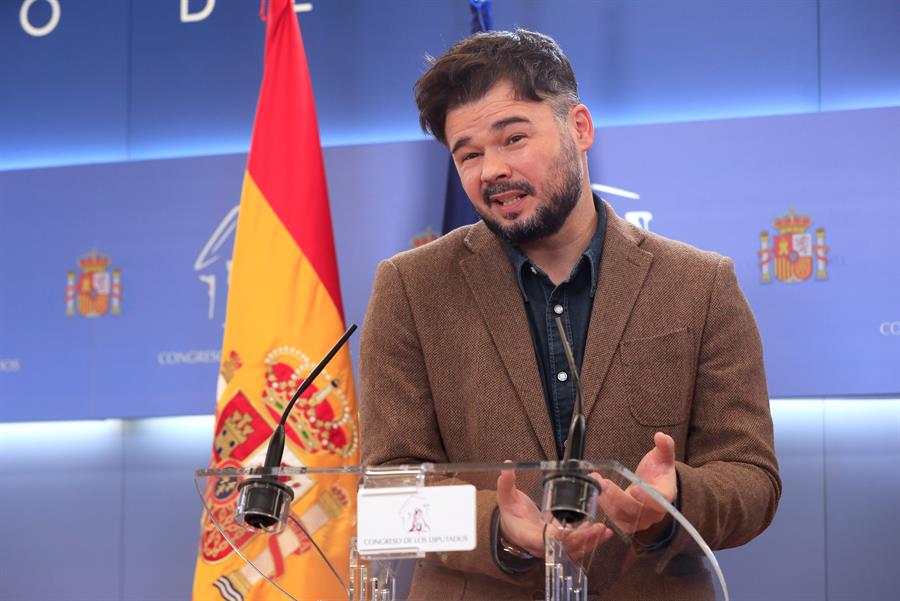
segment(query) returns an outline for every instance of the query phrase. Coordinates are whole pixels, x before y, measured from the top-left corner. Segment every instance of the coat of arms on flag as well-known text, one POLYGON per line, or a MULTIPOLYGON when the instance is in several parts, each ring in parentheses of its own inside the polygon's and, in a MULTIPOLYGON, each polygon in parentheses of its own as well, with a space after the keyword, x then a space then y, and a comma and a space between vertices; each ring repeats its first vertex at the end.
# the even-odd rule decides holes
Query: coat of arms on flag
POLYGON ((75 314, 76 306, 79 315, 90 318, 100 317, 108 313, 119 314, 121 310, 121 270, 117 268, 110 273, 109 268, 111 261, 109 257, 93 251, 77 260, 81 271, 77 274, 73 271, 68 271, 66 289, 66 315, 70 317, 75 314))
POLYGON ((768 230, 760 233, 760 249, 757 253, 760 259, 760 280, 763 284, 772 282, 772 264, 774 263, 775 278, 786 283, 796 283, 809 279, 815 271, 815 279, 819 281, 827 280, 827 255, 829 247, 825 245, 825 229, 820 227, 815 230, 815 240, 812 233, 807 231, 813 223, 812 218, 806 215, 797 214, 792 208, 789 213, 773 220, 773 224, 778 232, 774 237, 774 242, 770 247, 770 236, 768 230))

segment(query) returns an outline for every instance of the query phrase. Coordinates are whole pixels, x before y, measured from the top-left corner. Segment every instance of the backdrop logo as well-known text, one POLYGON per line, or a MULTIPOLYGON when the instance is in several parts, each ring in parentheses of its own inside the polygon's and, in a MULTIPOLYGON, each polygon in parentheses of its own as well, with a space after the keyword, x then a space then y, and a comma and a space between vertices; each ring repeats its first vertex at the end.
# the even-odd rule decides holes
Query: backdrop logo
POLYGON ((821 227, 815 230, 815 244, 813 240, 813 234, 807 231, 813 222, 812 218, 806 215, 796 214, 792 208, 789 213, 773 220, 773 224, 778 233, 774 237, 774 243, 771 247, 769 231, 760 232, 759 266, 761 271, 761 282, 766 284, 772 281, 771 267, 774 262, 775 278, 785 283, 796 283, 809 279, 815 270, 815 280, 822 281, 827 279, 827 254, 829 249, 825 244, 825 229, 821 227))
POLYGON ((640 211, 627 211, 624 215, 625 220, 642 229, 650 231, 650 225, 649 225, 653 218, 653 214, 649 211, 642 210, 640 211))
MULTIPOLYGON (((640 200, 641 197, 639 193, 629 190, 599 183, 591 183, 592 190, 598 194, 609 195, 631 200, 640 200)), ((632 210, 624 212, 624 219, 639 228, 650 231, 650 223, 653 219, 653 213, 648 210, 632 210)))
POLYGON ((234 234, 236 229, 239 210, 239 206, 234 206, 220 222, 202 248, 194 264, 194 270, 198 275, 198 279, 207 286, 208 302, 208 319, 212 321, 216 312, 216 299, 222 277, 221 265, 217 268, 216 263, 224 263, 225 269, 224 293, 227 297, 227 288, 230 281, 231 268, 232 262, 230 258, 233 245, 234 234), (219 269, 219 276, 214 272, 219 269))
POLYGON ((93 318, 102 316, 108 313, 119 314, 121 310, 122 291, 121 278, 121 270, 117 268, 110 273, 108 269, 111 261, 109 257, 92 250, 90 254, 84 256, 78 261, 81 271, 77 274, 73 271, 68 271, 66 289, 66 315, 72 317, 75 313, 76 306, 79 314, 84 317, 93 318))

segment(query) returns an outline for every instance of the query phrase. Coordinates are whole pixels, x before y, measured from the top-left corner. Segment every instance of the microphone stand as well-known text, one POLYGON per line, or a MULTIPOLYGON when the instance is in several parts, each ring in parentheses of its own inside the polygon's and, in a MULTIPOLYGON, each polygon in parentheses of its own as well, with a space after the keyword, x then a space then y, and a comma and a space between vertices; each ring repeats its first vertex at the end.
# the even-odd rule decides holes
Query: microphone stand
POLYGON ((544 506, 563 526, 567 524, 576 525, 587 518, 593 518, 596 511, 596 498, 600 491, 599 484, 592 478, 583 474, 580 465, 584 457, 586 434, 586 421, 583 410, 583 396, 577 366, 560 317, 555 317, 556 324, 576 389, 576 400, 559 470, 550 474, 544 478, 545 494, 544 506))

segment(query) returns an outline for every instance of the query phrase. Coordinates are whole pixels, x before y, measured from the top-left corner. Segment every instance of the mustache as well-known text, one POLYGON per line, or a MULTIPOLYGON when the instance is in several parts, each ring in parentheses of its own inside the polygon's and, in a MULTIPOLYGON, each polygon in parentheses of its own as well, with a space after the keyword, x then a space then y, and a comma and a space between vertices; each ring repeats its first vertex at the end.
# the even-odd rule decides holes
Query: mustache
POLYGON ((485 204, 490 205, 491 203, 490 197, 494 195, 506 192, 512 190, 518 190, 529 195, 534 195, 534 189, 527 181, 501 181, 488 186, 483 190, 482 197, 485 204))

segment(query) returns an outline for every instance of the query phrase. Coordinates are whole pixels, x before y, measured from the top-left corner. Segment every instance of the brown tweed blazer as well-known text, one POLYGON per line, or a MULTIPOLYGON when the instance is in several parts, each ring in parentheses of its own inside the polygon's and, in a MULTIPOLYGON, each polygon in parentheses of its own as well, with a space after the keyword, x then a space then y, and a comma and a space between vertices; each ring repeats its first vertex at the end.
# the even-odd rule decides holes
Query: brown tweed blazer
MULTIPOLYGON (((617 459, 632 471, 652 445, 653 432, 664 431, 675 439, 682 511, 714 549, 741 545, 760 533, 772 521, 781 491, 758 331, 729 259, 640 230, 620 218, 604 203, 608 218, 597 292, 594 300, 581 373, 588 430, 586 457, 593 460, 617 459)), ((361 338, 361 441, 364 463, 489 462, 556 459, 554 441, 524 306, 511 265, 498 239, 481 223, 460 228, 423 247, 396 256, 379 264, 361 338)), ((471 553, 450 553, 421 562, 414 575, 412 596, 424 599, 529 599, 542 593, 542 567, 522 576, 506 576, 493 561, 489 530, 496 480, 473 481, 479 488, 478 519, 479 547, 471 553)), ((713 599, 709 575, 688 549, 687 535, 681 531, 664 551, 640 556, 611 588, 599 560, 592 564, 590 589, 604 599, 713 599)), ((607 557, 626 551, 610 544, 607 557)))

